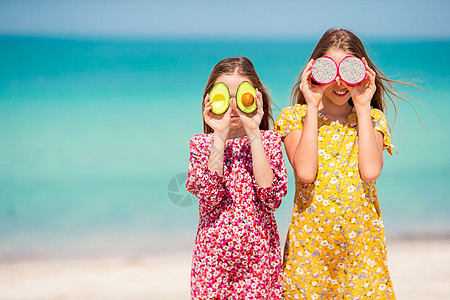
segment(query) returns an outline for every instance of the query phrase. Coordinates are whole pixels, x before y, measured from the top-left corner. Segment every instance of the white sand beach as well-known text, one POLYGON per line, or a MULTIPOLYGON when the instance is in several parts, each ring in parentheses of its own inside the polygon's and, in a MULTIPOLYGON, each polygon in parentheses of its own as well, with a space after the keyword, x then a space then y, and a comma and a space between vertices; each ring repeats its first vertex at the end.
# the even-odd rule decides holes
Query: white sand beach
MULTIPOLYGON (((55 300, 91 299, 95 300, 106 299, 110 300, 167 299, 189 299, 189 279, 191 253, 167 254, 157 256, 114 259, 108 258, 59 261, 0 262, 0 300, 34 300, 38 299, 55 300)), ((434 239, 405 239, 388 241, 389 264, 397 299, 414 300, 431 300, 450 299, 450 240, 446 239, 438 240, 434 239)))

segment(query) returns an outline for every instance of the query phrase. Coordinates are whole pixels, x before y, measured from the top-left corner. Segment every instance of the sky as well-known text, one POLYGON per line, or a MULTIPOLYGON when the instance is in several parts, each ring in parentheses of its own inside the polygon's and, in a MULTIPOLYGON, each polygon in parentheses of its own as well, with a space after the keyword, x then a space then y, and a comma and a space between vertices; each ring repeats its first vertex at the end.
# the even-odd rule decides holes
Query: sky
POLYGON ((147 1, 103 0, 0 0, 0 35, 59 36, 112 37, 206 38, 239 38, 243 37, 268 38, 317 37, 330 27, 347 28, 366 37, 450 39, 450 0, 363 0, 356 1, 344 0, 314 0, 304 1, 282 0, 277 1, 259 0, 231 0, 223 1, 201 0, 151 0, 147 1))

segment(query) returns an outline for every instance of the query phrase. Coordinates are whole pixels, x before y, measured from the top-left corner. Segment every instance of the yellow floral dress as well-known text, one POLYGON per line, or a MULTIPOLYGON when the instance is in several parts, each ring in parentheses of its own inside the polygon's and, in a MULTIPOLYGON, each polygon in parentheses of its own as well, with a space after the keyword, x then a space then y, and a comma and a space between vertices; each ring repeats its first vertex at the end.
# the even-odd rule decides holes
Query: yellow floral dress
MULTIPOLYGON (((322 113, 318 114, 318 167, 317 176, 314 183, 304 184, 297 179, 292 220, 289 228, 284 252, 283 273, 284 295, 286 299, 395 299, 387 264, 387 259, 384 229, 374 182, 367 182, 360 178, 358 166, 358 133, 356 112, 354 108, 343 124, 329 120, 322 113)), ((284 137, 290 132, 296 129, 302 129, 307 106, 298 104, 282 110, 275 124, 275 129, 284 137)), ((371 113, 374 129, 384 134, 384 148, 392 155, 393 146, 390 141, 390 136, 385 117, 380 110, 372 109, 371 113)))

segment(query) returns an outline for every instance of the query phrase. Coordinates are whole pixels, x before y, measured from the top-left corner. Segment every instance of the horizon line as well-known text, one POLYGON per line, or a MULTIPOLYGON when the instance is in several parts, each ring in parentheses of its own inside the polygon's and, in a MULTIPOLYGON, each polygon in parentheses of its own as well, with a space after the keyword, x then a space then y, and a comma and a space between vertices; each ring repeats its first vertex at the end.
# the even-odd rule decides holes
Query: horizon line
MULTIPOLYGON (((319 40, 321 36, 307 35, 236 35, 228 34, 224 35, 198 34, 168 34, 164 35, 152 34, 122 34, 68 33, 26 33, 0 32, 0 37, 23 38, 61 39, 64 40, 119 40, 141 41, 150 40, 164 40, 173 41, 178 40, 182 41, 189 40, 231 41, 241 41, 245 40, 258 41, 291 41, 297 39, 300 41, 312 41, 319 40)), ((359 35, 362 40, 380 41, 380 40, 404 42, 434 41, 439 42, 446 41, 450 41, 450 36, 428 35, 381 35, 377 34, 359 35)))

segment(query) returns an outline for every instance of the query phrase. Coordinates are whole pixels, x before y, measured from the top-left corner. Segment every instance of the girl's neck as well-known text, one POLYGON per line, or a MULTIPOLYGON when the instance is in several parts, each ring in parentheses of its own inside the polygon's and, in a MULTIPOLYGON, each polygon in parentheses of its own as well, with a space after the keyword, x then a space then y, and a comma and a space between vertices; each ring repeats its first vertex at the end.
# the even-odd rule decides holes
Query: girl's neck
POLYGON ((347 103, 343 105, 337 105, 328 100, 328 101, 324 99, 323 100, 318 110, 330 120, 339 122, 341 125, 346 120, 348 116, 351 112, 353 108, 352 106, 347 103))

